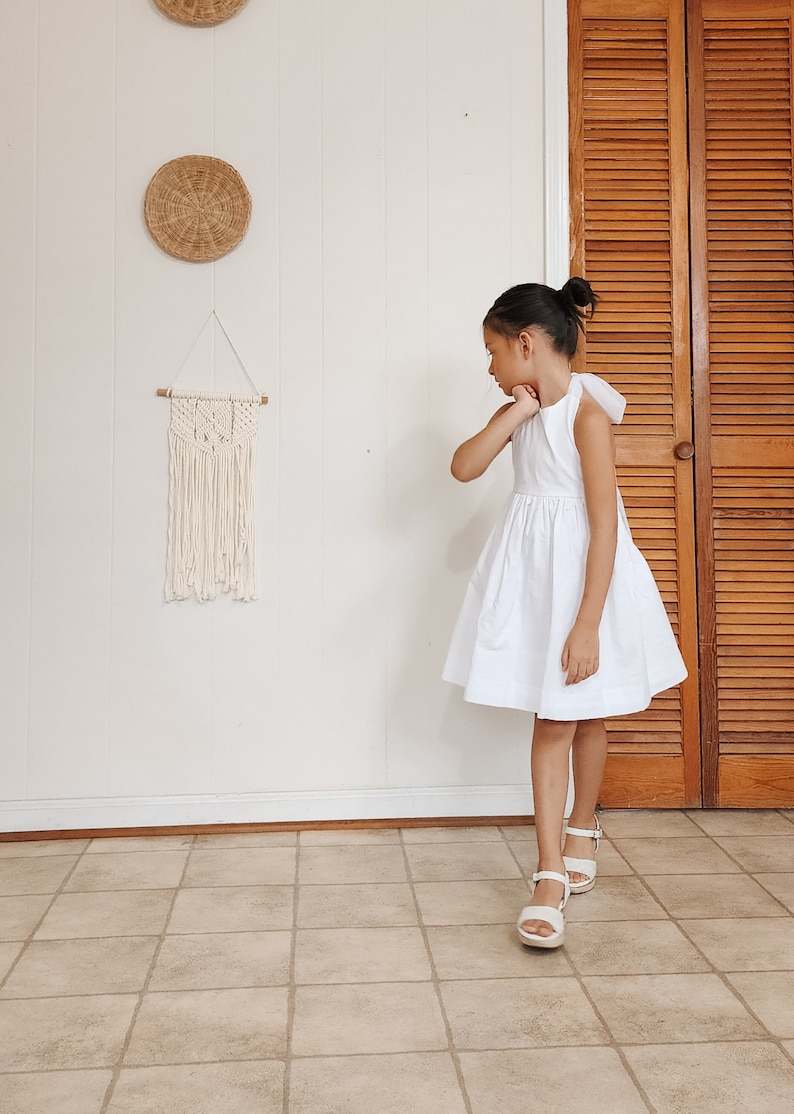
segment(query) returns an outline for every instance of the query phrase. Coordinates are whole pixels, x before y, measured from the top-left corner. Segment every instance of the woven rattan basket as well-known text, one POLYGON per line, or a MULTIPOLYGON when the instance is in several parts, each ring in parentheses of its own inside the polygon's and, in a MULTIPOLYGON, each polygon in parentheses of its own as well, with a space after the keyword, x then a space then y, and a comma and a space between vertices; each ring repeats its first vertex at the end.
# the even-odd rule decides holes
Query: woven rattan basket
POLYGON ((211 26, 219 23, 229 18, 245 5, 248 0, 154 0, 158 8, 171 19, 181 23, 193 26, 211 26))
POLYGON ((212 261, 230 252, 244 237, 251 214, 251 198, 241 176, 231 165, 217 158, 201 155, 188 155, 169 161, 155 173, 146 191, 144 203, 144 217, 152 237, 165 252, 179 259, 194 262, 212 261))

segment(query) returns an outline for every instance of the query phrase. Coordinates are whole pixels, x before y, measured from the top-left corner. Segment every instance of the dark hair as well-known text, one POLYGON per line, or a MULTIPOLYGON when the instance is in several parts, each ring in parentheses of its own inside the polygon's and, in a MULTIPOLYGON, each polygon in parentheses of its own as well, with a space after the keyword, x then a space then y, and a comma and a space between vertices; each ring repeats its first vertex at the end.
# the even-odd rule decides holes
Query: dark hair
POLYGON ((486 315, 482 325, 500 335, 515 338, 526 328, 537 327, 547 334, 555 351, 571 358, 576 352, 579 330, 584 331, 584 322, 587 308, 594 309, 598 300, 589 283, 581 277, 571 277, 559 291, 543 284, 531 283, 517 285, 504 292, 495 302, 486 315))

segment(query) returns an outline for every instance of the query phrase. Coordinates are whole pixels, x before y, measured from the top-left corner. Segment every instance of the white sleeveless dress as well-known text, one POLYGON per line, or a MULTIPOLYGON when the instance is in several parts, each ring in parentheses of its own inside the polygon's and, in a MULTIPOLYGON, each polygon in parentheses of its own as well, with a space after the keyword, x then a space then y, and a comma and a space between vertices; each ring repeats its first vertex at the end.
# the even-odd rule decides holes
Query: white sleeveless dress
POLYGON ((560 656, 581 604, 589 534, 580 459, 572 431, 582 392, 587 391, 615 422, 621 422, 626 400, 603 380, 590 373, 573 374, 566 396, 540 411, 513 432, 512 445, 515 485, 507 506, 488 539, 466 591, 443 673, 443 679, 464 687, 464 699, 476 703, 532 711, 545 720, 577 720, 625 715, 645 709, 654 695, 683 681, 687 673, 652 573, 634 543, 618 491, 618 538, 614 569, 599 628, 600 660, 598 672, 584 681, 566 687, 560 656))

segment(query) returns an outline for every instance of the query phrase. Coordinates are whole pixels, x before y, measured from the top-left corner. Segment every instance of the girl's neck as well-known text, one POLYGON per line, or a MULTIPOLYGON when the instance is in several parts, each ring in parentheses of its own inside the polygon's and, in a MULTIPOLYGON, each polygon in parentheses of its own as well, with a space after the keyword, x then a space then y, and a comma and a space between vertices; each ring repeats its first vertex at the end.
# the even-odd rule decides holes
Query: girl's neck
POLYGON ((540 402, 542 408, 552 406, 566 395, 570 386, 572 375, 569 364, 566 358, 555 357, 543 362, 537 370, 537 389, 540 402))

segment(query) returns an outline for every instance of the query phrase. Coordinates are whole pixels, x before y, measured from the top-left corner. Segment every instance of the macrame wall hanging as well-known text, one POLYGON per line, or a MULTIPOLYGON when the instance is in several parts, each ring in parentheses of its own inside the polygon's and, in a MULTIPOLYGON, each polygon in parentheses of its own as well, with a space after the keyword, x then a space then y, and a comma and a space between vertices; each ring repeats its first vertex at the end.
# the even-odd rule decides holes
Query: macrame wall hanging
POLYGON ((259 406, 269 401, 258 390, 214 309, 202 328, 171 387, 156 392, 171 399, 169 434, 170 465, 168 542, 165 595, 167 602, 195 597, 199 602, 214 599, 219 591, 232 593, 236 600, 250 601, 255 598, 255 468, 259 406), (209 322, 217 322, 255 394, 219 394, 177 389, 176 384, 209 322))

